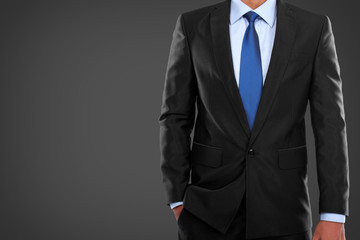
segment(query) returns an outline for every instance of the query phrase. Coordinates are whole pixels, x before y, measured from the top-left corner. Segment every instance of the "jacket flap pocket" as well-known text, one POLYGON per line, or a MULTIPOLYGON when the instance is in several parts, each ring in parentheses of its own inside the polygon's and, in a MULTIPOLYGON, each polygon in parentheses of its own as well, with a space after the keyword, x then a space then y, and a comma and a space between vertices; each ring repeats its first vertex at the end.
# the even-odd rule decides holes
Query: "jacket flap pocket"
POLYGON ((295 168, 302 167, 307 165, 307 149, 305 145, 294 147, 282 149, 278 149, 278 158, 279 168, 282 169, 290 169, 295 168))
POLYGON ((218 147, 197 143, 198 142, 193 142, 190 158, 192 163, 194 163, 204 165, 210 167, 218 167, 221 165, 222 161, 222 149, 218 147))

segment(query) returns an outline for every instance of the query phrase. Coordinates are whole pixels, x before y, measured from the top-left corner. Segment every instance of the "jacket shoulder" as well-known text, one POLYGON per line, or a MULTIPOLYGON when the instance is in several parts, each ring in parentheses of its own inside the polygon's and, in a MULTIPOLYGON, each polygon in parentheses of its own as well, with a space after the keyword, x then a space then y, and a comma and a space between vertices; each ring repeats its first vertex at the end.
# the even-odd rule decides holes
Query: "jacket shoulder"
POLYGON ((226 0, 218 3, 205 6, 191 10, 184 12, 180 14, 188 19, 190 19, 200 17, 206 15, 212 11, 214 9, 218 7, 228 3, 229 0, 226 0))
POLYGON ((290 10, 294 12, 295 17, 297 24, 299 32, 306 33, 310 33, 312 37, 313 36, 320 36, 321 33, 325 22, 329 20, 329 16, 315 12, 295 5, 291 3, 286 2, 287 7, 291 9, 290 10))
POLYGON ((296 18, 297 20, 306 23, 311 24, 318 23, 316 22, 322 23, 327 16, 323 14, 318 13, 314 11, 310 10, 300 7, 288 2, 285 2, 286 6, 292 10, 294 13, 295 11, 296 18))
POLYGON ((229 3, 229 0, 224 0, 224 1, 214 4, 209 5, 194 9, 184 12, 181 13, 178 17, 182 19, 184 25, 186 25, 186 29, 187 27, 189 32, 190 32, 205 19, 209 16, 212 11, 217 8, 229 3))

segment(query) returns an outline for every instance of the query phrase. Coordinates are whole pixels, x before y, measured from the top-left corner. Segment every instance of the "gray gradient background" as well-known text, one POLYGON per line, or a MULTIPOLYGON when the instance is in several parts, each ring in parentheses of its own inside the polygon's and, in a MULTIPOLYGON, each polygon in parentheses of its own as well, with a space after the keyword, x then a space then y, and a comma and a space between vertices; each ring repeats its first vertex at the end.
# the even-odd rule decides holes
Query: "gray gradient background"
MULTIPOLYGON (((39 240, 76 239, 155 239, 166 240, 177 239, 177 226, 172 212, 166 204, 159 165, 159 128, 157 120, 159 115, 165 72, 172 34, 177 16, 182 12, 218 2, 209 0, 104 1, 1 1, 0 6, 0 126, 1 156, 0 169, 0 239, 35 239, 39 240)), ((359 21, 357 15, 359 7, 356 1, 346 2, 332 1, 288 0, 294 4, 329 16, 332 21, 341 69, 348 135, 351 181, 350 215, 346 224, 347 239, 357 240, 360 236, 356 228, 359 224, 359 158, 360 154, 359 141, 359 82, 359 28, 352 29, 359 21)), ((309 180, 314 220, 314 227, 318 220, 318 192, 316 178, 313 137, 307 110, 307 127, 309 163, 309 180)))

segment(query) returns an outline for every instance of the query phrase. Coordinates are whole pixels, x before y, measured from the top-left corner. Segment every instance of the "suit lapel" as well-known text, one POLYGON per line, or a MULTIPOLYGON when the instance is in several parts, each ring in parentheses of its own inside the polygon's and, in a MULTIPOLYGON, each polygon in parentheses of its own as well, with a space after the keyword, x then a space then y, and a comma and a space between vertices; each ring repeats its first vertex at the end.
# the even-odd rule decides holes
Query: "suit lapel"
POLYGON ((230 5, 230 0, 228 0, 223 4, 219 5, 211 14, 211 20, 210 20, 213 48, 215 58, 217 65, 222 77, 222 81, 228 96, 230 97, 230 101, 238 118, 243 129, 248 137, 250 136, 250 131, 246 116, 246 114, 237 85, 236 80, 234 73, 230 42, 229 27, 230 5))
POLYGON ((277 0, 277 19, 275 39, 268 70, 265 80, 260 101, 252 131, 250 130, 242 100, 239 91, 234 73, 231 49, 229 29, 230 0, 226 0, 223 5, 217 5, 217 8, 211 14, 210 24, 213 44, 213 49, 216 62, 221 74, 223 84, 227 93, 231 100, 235 112, 246 135, 250 138, 249 146, 252 146, 263 125, 268 114, 279 87, 289 59, 295 37, 296 28, 295 23, 295 14, 288 5, 285 4, 284 0, 277 0))

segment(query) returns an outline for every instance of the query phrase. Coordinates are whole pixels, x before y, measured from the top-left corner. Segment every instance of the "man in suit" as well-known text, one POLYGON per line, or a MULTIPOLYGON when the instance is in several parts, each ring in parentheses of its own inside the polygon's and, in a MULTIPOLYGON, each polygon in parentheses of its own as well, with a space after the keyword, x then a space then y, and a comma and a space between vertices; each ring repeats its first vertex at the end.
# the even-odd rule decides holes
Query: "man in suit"
POLYGON ((173 209, 178 226, 178 239, 214 240, 269 239, 294 240, 298 239, 331 240, 345 239, 344 221, 349 212, 348 206, 349 190, 349 175, 346 128, 340 69, 330 20, 328 16, 311 12, 288 3, 283 0, 226 0, 217 4, 180 14, 175 27, 165 79, 163 98, 159 120, 160 130, 161 168, 168 204, 173 209), (307 151, 304 116, 309 101, 311 120, 315 140, 318 181, 320 193, 319 204, 320 220, 312 237, 312 217, 307 182, 307 151), (191 142, 191 134, 194 128, 194 136, 191 142))

